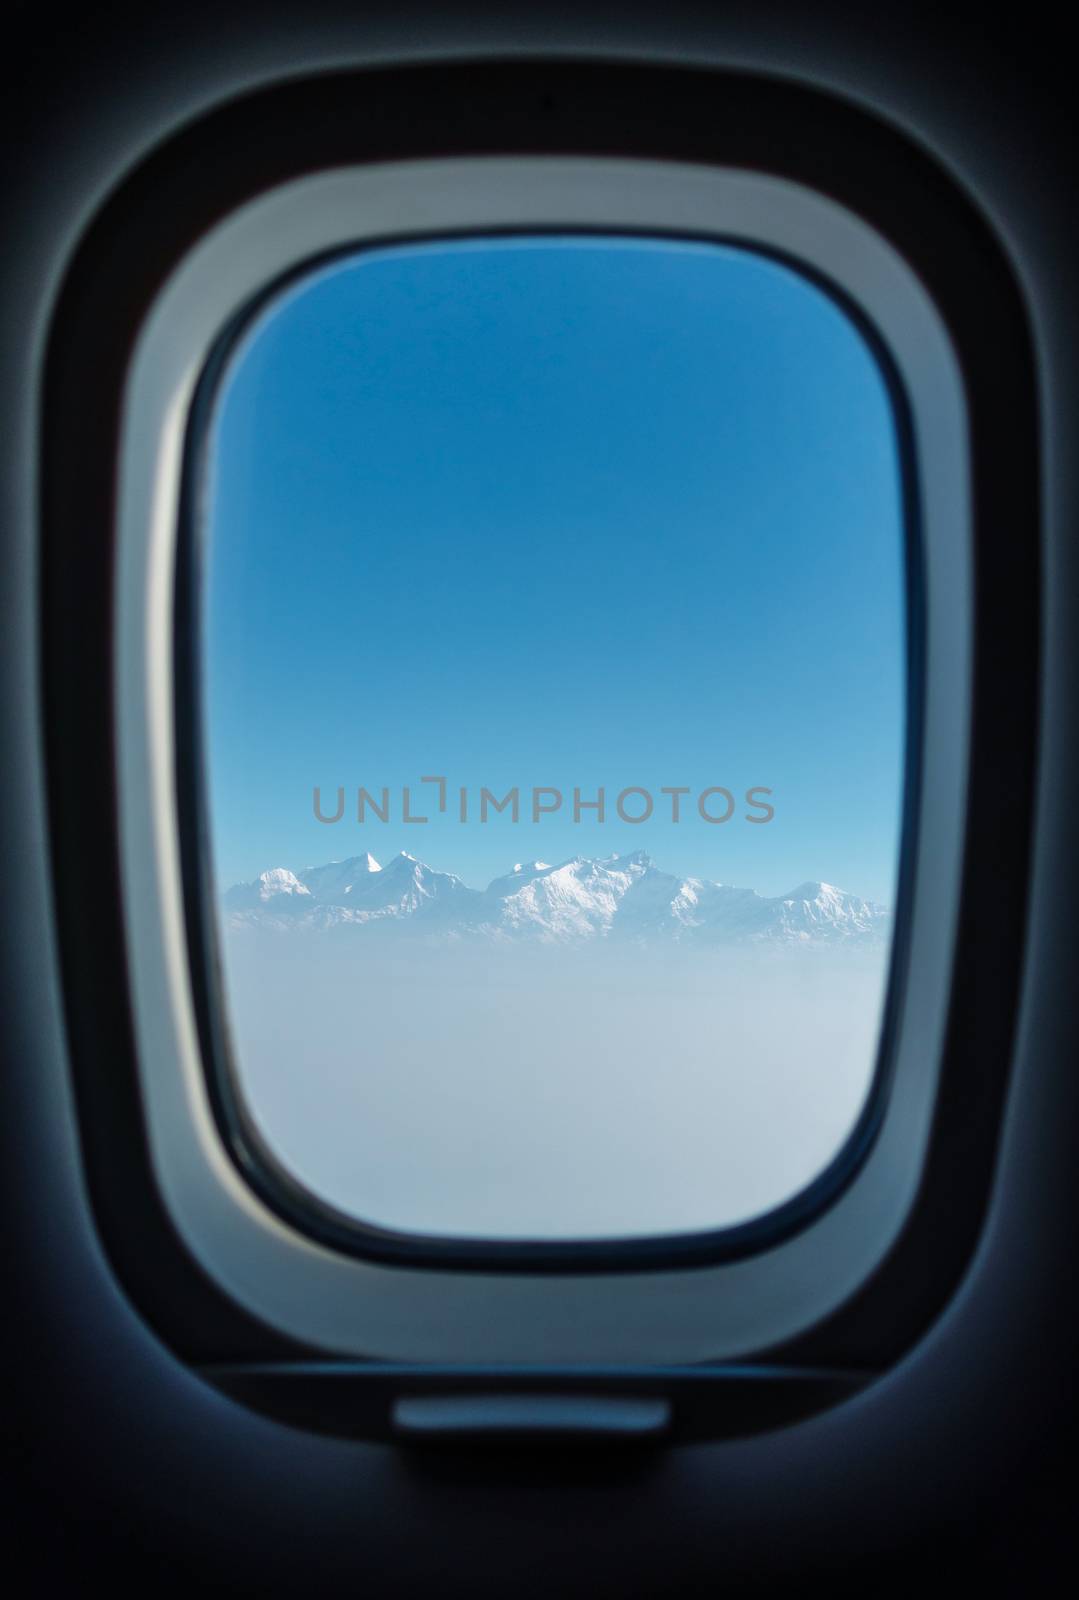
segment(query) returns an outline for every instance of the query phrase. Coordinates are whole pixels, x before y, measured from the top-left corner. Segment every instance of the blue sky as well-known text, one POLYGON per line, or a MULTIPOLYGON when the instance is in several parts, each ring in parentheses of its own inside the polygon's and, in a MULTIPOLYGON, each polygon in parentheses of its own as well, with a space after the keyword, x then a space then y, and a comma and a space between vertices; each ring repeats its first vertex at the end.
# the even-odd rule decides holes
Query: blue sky
POLYGON ((889 903, 893 897, 904 720, 901 519, 896 445, 887 396, 873 357, 842 311, 796 272, 746 251, 671 241, 514 239, 374 250, 313 273, 256 319, 229 369, 212 427, 205 672, 215 864, 224 885, 276 864, 297 868, 369 849, 383 863, 403 848, 480 886, 514 862, 647 849, 662 867, 777 893, 815 877, 889 903), (445 774, 452 788, 558 786, 568 799, 557 818, 460 822, 433 809, 424 774, 445 774), (696 816, 694 794, 711 786, 772 788, 773 822, 709 826, 696 816), (655 791, 658 809, 643 826, 618 823, 613 796, 631 784, 655 791), (391 823, 354 820, 358 785, 391 789, 391 823), (572 788, 607 790, 608 821, 572 824, 572 788), (337 785, 347 789, 345 820, 328 827, 312 817, 315 784, 332 812, 337 785), (692 789, 678 825, 657 792, 668 784, 692 789), (408 783, 425 825, 401 823, 400 788, 408 783))

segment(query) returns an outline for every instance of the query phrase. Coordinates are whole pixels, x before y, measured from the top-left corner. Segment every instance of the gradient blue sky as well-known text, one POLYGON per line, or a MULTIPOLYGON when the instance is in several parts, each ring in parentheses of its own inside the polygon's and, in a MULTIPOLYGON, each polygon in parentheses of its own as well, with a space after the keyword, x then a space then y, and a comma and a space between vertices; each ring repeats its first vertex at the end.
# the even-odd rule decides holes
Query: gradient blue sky
POLYGON ((277 864, 298 868, 369 849, 383 863, 403 848, 480 886, 515 862, 647 848, 662 867, 777 893, 816 877, 890 904, 893 897, 904 726, 901 513, 895 434, 884 384, 861 335, 826 296, 792 270, 735 247, 582 238, 445 243, 371 251, 313 273, 254 322, 232 362, 212 425, 205 673, 215 864, 223 885, 277 864), (771 787, 776 818, 765 826, 701 823, 691 802, 674 826, 666 803, 641 827, 618 823, 612 801, 621 787, 771 787), (419 777, 435 772, 473 790, 554 785, 568 794, 559 818, 462 824, 434 810, 419 777), (355 822, 357 785, 395 790, 391 824, 355 822), (608 822, 571 824, 572 787, 607 789, 608 822), (338 784, 351 797, 342 823, 321 826, 311 814, 314 784, 332 811, 338 784), (402 826, 399 789, 407 783, 428 825, 402 826))

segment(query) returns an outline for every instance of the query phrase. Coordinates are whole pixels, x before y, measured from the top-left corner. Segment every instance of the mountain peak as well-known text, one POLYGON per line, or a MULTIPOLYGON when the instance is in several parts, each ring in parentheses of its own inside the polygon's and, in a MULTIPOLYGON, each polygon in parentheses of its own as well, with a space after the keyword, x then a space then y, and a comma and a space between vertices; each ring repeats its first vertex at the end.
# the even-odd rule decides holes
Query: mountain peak
POLYGON ((420 936, 525 941, 549 944, 675 942, 709 949, 741 943, 850 945, 865 942, 878 946, 886 939, 890 918, 887 909, 817 880, 805 880, 785 895, 766 896, 709 880, 661 871, 643 849, 596 859, 578 855, 554 868, 541 860, 514 863, 513 870, 481 890, 470 888, 458 876, 431 867, 406 850, 398 853, 384 870, 369 853, 295 873, 273 867, 251 882, 237 885, 223 896, 232 928, 256 924, 277 929, 415 925, 420 936))
POLYGON ((806 880, 780 898, 786 901, 813 901, 823 896, 827 898, 842 896, 845 892, 832 885, 818 880, 806 880))
POLYGON ((265 871, 259 875, 258 881, 268 895, 281 893, 307 895, 309 891, 289 869, 279 867, 265 871))

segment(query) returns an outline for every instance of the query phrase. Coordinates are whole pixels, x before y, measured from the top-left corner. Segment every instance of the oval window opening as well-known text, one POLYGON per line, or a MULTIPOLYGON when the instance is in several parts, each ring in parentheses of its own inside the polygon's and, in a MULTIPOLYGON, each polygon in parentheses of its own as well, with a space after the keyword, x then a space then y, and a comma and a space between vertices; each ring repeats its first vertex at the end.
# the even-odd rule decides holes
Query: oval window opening
POLYGON ((200 457, 196 732, 224 1059, 216 1064, 222 1106, 268 1176, 337 1220, 433 1240, 589 1242, 717 1232, 776 1213, 841 1164, 882 1089, 879 1067, 903 816, 907 670, 904 512, 896 421, 878 359, 845 309, 793 267, 742 247, 641 237, 518 235, 366 249, 313 270, 265 302, 231 346, 206 414, 200 457))

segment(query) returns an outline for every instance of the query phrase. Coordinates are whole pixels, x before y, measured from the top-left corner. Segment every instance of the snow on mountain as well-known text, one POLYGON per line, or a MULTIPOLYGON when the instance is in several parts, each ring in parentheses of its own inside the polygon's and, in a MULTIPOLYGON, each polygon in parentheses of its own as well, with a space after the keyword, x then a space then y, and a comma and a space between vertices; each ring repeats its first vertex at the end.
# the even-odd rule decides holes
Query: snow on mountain
POLYGON ((634 855, 597 861, 577 857, 556 867, 538 863, 515 868, 514 873, 494 881, 485 893, 488 901, 482 927, 503 936, 532 935, 548 943, 606 936, 630 888, 652 868, 650 860, 642 851, 634 855))
POLYGON ((279 930, 376 925, 438 938, 474 938, 559 945, 604 942, 719 944, 736 943, 817 944, 881 943, 891 922, 888 910, 823 882, 805 882, 781 897, 764 897, 749 889, 662 872, 644 851, 598 859, 577 857, 555 866, 541 861, 521 863, 480 891, 402 851, 384 869, 368 854, 294 873, 278 867, 227 891, 223 904, 230 929, 256 926, 279 930))
POLYGON ((451 907, 464 911, 477 897, 477 892, 469 889, 457 875, 435 870, 407 852, 400 852, 369 884, 361 899, 361 907, 384 916, 403 917, 442 917, 451 913, 451 907))
POLYGON ((884 908, 825 883, 807 881, 780 898, 769 932, 769 937, 805 940, 822 937, 854 938, 879 936, 882 926, 888 919, 884 908))
POLYGON ((277 912, 290 900, 311 902, 310 891, 296 875, 284 868, 274 868, 262 873, 253 881, 236 885, 227 891, 224 902, 230 911, 258 910, 272 905, 277 912))
POLYGON ((371 854, 366 852, 360 855, 303 870, 297 875, 317 902, 333 905, 353 903, 369 885, 372 875, 383 870, 371 854))

